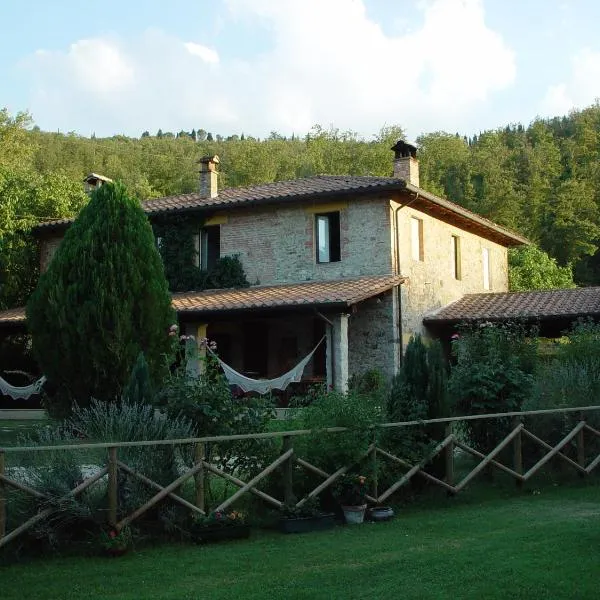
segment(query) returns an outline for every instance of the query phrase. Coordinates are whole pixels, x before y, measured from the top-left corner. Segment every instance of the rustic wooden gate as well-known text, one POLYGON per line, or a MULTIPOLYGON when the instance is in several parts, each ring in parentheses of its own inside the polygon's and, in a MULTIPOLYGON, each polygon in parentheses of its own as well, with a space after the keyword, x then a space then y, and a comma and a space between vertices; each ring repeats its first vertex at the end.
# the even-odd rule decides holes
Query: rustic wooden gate
MULTIPOLYGON (((213 510, 224 511, 245 494, 250 493, 277 508, 290 503, 300 508, 308 501, 336 483, 339 478, 360 464, 341 465, 338 469, 330 473, 296 455, 293 442, 296 437, 315 433, 309 430, 169 440, 8 448, 0 449, 0 548, 53 514, 52 499, 30 486, 7 475, 6 456, 26 452, 68 451, 101 448, 107 451, 107 464, 54 502, 58 502, 75 497, 106 478, 106 491, 108 498, 108 524, 119 530, 140 517, 159 502, 167 498, 186 507, 193 513, 206 514, 205 487, 207 476, 219 477, 240 488, 213 510), (281 454, 247 482, 206 460, 206 444, 244 440, 258 440, 282 438, 281 454), (165 445, 176 446, 194 444, 194 464, 165 487, 118 459, 119 448, 165 445), (119 472, 138 480, 156 493, 132 512, 119 519, 118 492, 119 472), (7 491, 9 487, 30 495, 40 502, 40 511, 11 531, 7 532, 7 491), (324 480, 300 500, 295 500, 293 475, 295 465, 324 480), (283 479, 283 499, 276 498, 257 488, 258 484, 278 469, 283 479), (194 502, 190 502, 176 493, 184 482, 193 477, 195 481, 194 502)), ((494 468, 508 474, 520 485, 533 477, 552 459, 561 460, 581 476, 589 475, 600 463, 600 454, 589 458, 586 453, 586 439, 600 437, 600 432, 587 423, 585 416, 588 412, 600 410, 599 406, 565 409, 504 413, 382 424, 373 429, 373 442, 360 460, 368 462, 376 474, 379 461, 388 461, 402 469, 402 475, 380 494, 375 476, 367 501, 380 505, 417 475, 453 494, 460 492, 487 468, 494 468), (435 424, 445 424, 444 439, 434 443, 433 447, 417 464, 395 455, 378 445, 376 432, 381 429, 418 427, 435 424), (476 420, 512 418, 510 432, 486 455, 470 446, 454 431, 457 423, 476 420), (570 432, 553 446, 524 427, 523 417, 563 414, 576 413, 579 419, 570 432), (454 466, 457 449, 478 459, 478 463, 456 483, 454 466), (525 438, 546 453, 524 472, 522 447, 525 438), (438 456, 444 456, 445 475, 441 478, 427 471, 428 465, 438 456), (572 443, 576 445, 577 457, 574 461, 564 451, 572 443), (505 464, 499 460, 512 447, 510 465, 505 464)), ((331 428, 318 431, 323 435, 334 435, 348 430, 344 428, 331 428)))

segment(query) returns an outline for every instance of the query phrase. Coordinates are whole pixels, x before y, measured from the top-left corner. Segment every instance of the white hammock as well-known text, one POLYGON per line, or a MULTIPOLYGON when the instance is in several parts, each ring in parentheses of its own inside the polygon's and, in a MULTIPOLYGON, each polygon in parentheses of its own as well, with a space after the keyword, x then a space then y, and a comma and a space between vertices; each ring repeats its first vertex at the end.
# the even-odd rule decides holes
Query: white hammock
POLYGON ((0 394, 9 395, 13 400, 18 399, 29 399, 32 395, 40 393, 42 387, 46 381, 46 377, 43 376, 32 384, 22 387, 17 387, 13 386, 0 377, 0 394))
POLYGON ((264 379, 258 380, 247 377, 236 371, 224 362, 208 348, 207 349, 217 360, 223 369, 226 378, 231 385, 237 385, 245 392, 249 392, 253 391, 262 395, 267 393, 274 389, 285 390, 291 382, 300 382, 304 370, 314 353, 325 338, 323 337, 317 344, 314 349, 293 368, 279 377, 272 379, 264 379))

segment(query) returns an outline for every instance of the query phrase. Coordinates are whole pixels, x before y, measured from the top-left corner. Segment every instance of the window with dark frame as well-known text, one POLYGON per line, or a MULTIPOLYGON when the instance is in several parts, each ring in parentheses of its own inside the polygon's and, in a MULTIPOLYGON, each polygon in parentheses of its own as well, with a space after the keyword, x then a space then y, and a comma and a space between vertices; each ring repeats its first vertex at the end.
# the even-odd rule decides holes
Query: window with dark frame
POLYGON ((201 229, 199 237, 198 252, 198 266, 205 271, 209 271, 213 268, 220 257, 220 228, 219 224, 214 226, 208 226, 201 229))
POLYGON ((324 263, 337 262, 341 260, 340 237, 340 213, 338 211, 315 215, 316 245, 316 259, 317 263, 324 263))

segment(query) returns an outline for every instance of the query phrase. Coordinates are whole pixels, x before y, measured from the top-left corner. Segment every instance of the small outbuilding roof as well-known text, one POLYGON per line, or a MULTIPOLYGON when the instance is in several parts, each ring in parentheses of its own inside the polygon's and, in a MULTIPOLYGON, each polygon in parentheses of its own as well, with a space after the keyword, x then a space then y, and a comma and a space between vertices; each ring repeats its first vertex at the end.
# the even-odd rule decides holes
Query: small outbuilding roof
POLYGON ((586 287, 582 288, 518 292, 469 294, 423 318, 425 324, 457 324, 463 322, 498 321, 517 320, 530 322, 553 319, 575 319, 579 317, 600 317, 600 287, 586 287))

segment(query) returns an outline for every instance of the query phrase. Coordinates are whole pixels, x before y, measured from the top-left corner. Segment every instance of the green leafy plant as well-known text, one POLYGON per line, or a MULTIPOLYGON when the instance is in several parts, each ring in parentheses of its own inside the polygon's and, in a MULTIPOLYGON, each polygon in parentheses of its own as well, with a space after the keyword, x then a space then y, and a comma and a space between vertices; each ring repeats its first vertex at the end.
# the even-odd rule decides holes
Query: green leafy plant
POLYGON ((131 546, 133 539, 132 533, 129 526, 126 526, 121 529, 111 528, 101 531, 99 542, 103 550, 110 552, 127 550, 131 546))
POLYGON ((238 511, 232 511, 228 512, 220 511, 213 511, 206 515, 202 515, 198 513, 193 513, 192 518, 192 526, 195 530, 207 528, 240 526, 247 524, 247 517, 245 513, 238 511))
POLYGON ((352 474, 344 474, 336 482, 333 492, 334 496, 342 506, 361 506, 366 503, 367 485, 367 477, 362 475, 352 474))
MULTIPOLYGON (((498 324, 484 323, 477 326, 463 329, 453 342, 453 353, 455 361, 450 373, 449 386, 454 402, 454 410, 459 414, 479 414, 518 411, 532 392, 537 359, 537 331, 528 332, 521 326, 514 324, 498 324)), ((492 450, 510 430, 510 419, 496 419, 492 421, 469 421, 464 425, 467 436, 476 449, 486 453, 492 450)))

